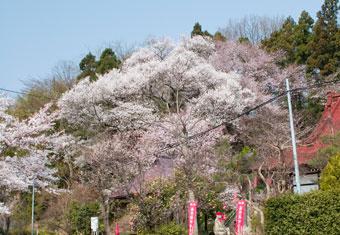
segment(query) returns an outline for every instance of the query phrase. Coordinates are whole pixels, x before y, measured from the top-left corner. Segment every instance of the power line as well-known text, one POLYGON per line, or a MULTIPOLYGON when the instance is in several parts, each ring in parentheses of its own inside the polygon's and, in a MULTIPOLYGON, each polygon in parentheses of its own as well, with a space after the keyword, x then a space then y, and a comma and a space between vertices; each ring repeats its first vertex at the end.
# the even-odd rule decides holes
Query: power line
MULTIPOLYGON (((307 86, 291 89, 287 91, 282 92, 275 96, 269 99, 264 102, 257 105, 241 113, 230 119, 208 129, 204 131, 195 134, 188 137, 188 140, 196 138, 204 135, 220 127, 238 119, 258 109, 267 105, 284 96, 289 92, 296 92, 315 88, 319 88, 319 87, 331 85, 340 82, 340 76, 339 78, 328 81, 322 82, 307 86)), ((17 94, 28 95, 39 98, 45 98, 52 99, 52 97, 35 95, 24 92, 16 91, 3 88, 0 87, 0 90, 17 94)), ((163 149, 159 151, 162 152, 178 146, 181 144, 179 143, 174 143, 173 144, 169 144, 163 149)), ((339 76, 340 74, 340 73, 338 73, 333 76, 333 78, 339 76)))
POLYGON ((3 88, 0 87, 0 90, 3 91, 13 93, 15 94, 26 95, 38 98, 43 98, 52 99, 52 97, 41 95, 37 95, 31 94, 27 92, 24 92, 12 90, 3 88))
MULTIPOLYGON (((204 131, 195 134, 188 137, 188 141, 195 138, 200 137, 220 127, 238 119, 258 109, 267 105, 284 96, 289 92, 296 92, 320 87, 335 84, 340 82, 340 78, 338 78, 333 80, 320 83, 317 83, 309 86, 301 87, 282 92, 275 96, 269 99, 264 102, 257 105, 256 106, 245 111, 228 120, 223 122, 204 131)), ((167 145, 168 146, 163 149, 159 151, 162 152, 171 149, 180 145, 180 143, 175 143, 167 145)), ((340 74, 336 74, 334 77, 338 76, 340 74)))

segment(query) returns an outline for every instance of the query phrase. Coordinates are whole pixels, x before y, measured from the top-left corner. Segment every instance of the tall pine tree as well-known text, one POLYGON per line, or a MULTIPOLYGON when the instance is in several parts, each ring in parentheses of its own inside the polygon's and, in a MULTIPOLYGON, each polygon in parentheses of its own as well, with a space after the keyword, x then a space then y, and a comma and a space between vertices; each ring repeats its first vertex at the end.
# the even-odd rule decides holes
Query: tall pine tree
POLYGON ((121 62, 116 56, 112 49, 110 48, 106 48, 102 53, 100 57, 100 59, 97 64, 96 72, 100 74, 102 74, 106 73, 114 68, 118 68, 120 66, 121 62))
POLYGON ((312 36, 312 29, 314 21, 312 17, 305 11, 303 11, 300 16, 298 22, 298 23, 294 29, 293 36, 294 58, 294 62, 300 64, 305 64, 307 60, 310 55, 311 51, 308 45, 311 40, 312 36))
POLYGON ((79 80, 89 76, 91 81, 93 81, 97 79, 96 73, 95 72, 97 65, 95 56, 90 53, 88 53, 81 61, 79 65, 81 72, 77 78, 79 80))
POLYGON ((191 33, 191 37, 193 37, 199 35, 203 36, 212 37, 212 36, 207 30, 203 31, 202 30, 202 26, 197 22, 196 22, 191 33))
POLYGON ((326 76, 331 74, 335 72, 340 65, 339 54, 339 41, 337 41, 337 37, 339 29, 337 23, 337 15, 339 8, 338 4, 340 0, 325 0, 321 10, 317 14, 317 20, 313 28, 313 35, 312 39, 308 45, 311 54, 307 60, 307 71, 309 74, 318 73, 322 76, 326 76))
POLYGON ((290 63, 294 62, 295 58, 294 52, 295 54, 294 45, 294 32, 296 25, 295 21, 292 17, 288 17, 283 24, 281 29, 272 33, 270 37, 271 38, 266 39, 262 41, 262 45, 266 50, 270 52, 282 51, 286 54, 285 55, 281 62, 282 65, 286 65, 290 63))

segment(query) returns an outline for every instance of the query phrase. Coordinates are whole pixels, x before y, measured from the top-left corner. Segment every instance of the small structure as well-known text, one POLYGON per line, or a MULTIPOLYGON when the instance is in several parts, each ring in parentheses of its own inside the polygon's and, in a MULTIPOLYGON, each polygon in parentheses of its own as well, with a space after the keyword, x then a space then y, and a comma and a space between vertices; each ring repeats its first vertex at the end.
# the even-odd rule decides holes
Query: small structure
MULTIPOLYGON (((340 130, 340 93, 330 92, 327 95, 327 101, 325 105, 324 111, 320 120, 310 135, 305 139, 299 142, 298 141, 297 152, 299 165, 301 172, 300 180, 301 182, 301 192, 307 192, 313 189, 319 189, 318 182, 319 176, 321 169, 316 169, 311 166, 310 163, 317 155, 318 151, 322 148, 326 146, 322 140, 322 137, 329 135, 333 135, 340 130)), ((283 161, 287 166, 291 166, 293 169, 293 163, 292 150, 290 149, 285 152, 283 161)))
MULTIPOLYGON (((297 142, 297 154, 300 172, 301 193, 304 193, 319 188, 318 182, 321 170, 312 166, 311 162, 316 158, 319 150, 327 146, 323 141, 323 137, 333 135, 340 131, 340 93, 332 92, 327 92, 327 101, 325 105, 324 111, 317 125, 308 137, 302 140, 297 142)), ((283 152, 281 161, 273 157, 269 157, 263 165, 263 167, 270 171, 276 168, 284 167, 290 169, 290 173, 292 176, 292 182, 295 183, 294 174, 294 166, 292 150, 290 147, 283 152)), ((258 163, 251 167, 256 171, 259 167, 258 163)), ((295 191, 295 185, 293 185, 295 191)))

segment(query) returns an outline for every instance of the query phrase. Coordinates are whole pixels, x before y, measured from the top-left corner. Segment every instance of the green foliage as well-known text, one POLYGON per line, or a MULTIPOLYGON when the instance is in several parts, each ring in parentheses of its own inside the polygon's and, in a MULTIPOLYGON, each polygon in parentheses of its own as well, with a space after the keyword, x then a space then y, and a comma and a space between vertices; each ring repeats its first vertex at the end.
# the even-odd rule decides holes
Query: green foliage
POLYGON ((136 219, 137 225, 137 230, 151 230, 160 225, 169 221, 169 215, 173 211, 172 204, 172 200, 176 192, 175 184, 170 181, 155 181, 148 186, 147 191, 147 196, 140 198, 136 198, 135 202, 138 206, 139 213, 136 219))
POLYGON ((210 228, 208 221, 212 221, 215 219, 215 215, 216 211, 221 211, 223 207, 223 204, 219 197, 221 192, 225 189, 225 184, 221 184, 217 182, 209 177, 202 175, 197 174, 193 176, 193 180, 191 181, 189 186, 184 176, 184 173, 179 170, 175 174, 175 178, 174 180, 176 187, 178 197, 177 200, 182 204, 182 208, 186 208, 186 203, 188 199, 188 189, 192 190, 197 201, 199 206, 198 208, 197 215, 198 229, 201 231, 205 230, 206 227, 210 228))
POLYGON ((318 151, 317 155, 314 159, 310 161, 310 164, 314 167, 319 169, 323 169, 327 164, 329 159, 340 152, 340 132, 339 132, 334 135, 322 136, 322 141, 326 146, 318 151))
POLYGON ((243 43, 250 44, 251 43, 248 37, 240 37, 238 40, 239 43, 243 43))
POLYGON ((14 116, 20 119, 25 119, 29 117, 36 112, 41 108, 47 103, 50 101, 49 97, 49 91, 34 87, 30 87, 32 88, 28 88, 28 90, 26 94, 18 97, 14 106, 9 109, 9 113, 14 116))
POLYGON ((77 79, 80 80, 86 77, 89 77, 91 81, 94 81, 98 79, 97 74, 101 74, 102 75, 108 72, 114 68, 119 68, 121 62, 111 48, 107 48, 105 49, 104 49, 100 57, 99 61, 96 61, 96 57, 90 53, 85 56, 81 61, 79 65, 80 70, 82 71, 80 75, 79 75, 77 79))
POLYGON ((311 234, 320 235, 324 234, 331 235, 335 235, 340 234, 340 227, 335 225, 340 224, 340 215, 339 211, 340 205, 340 192, 338 187, 338 189, 326 191, 316 191, 302 195, 292 194, 285 195, 269 199, 265 204, 265 230, 266 234, 311 234))
POLYGON ((311 16, 305 11, 301 12, 297 25, 291 17, 287 18, 281 29, 272 33, 270 37, 262 41, 262 46, 269 52, 283 51, 285 54, 284 59, 280 61, 281 65, 286 66, 293 63, 302 64, 306 64, 306 70, 309 75, 317 75, 326 76, 336 72, 340 64, 340 44, 339 27, 337 24, 337 15, 339 8, 339 0, 325 0, 321 10, 317 14, 317 20, 315 23, 311 16))
POLYGON ((337 154, 330 158, 329 162, 323 170, 321 176, 320 182, 320 186, 322 190, 329 190, 337 188, 338 190, 340 187, 340 150, 337 154))
POLYGON ((198 22, 196 23, 195 24, 191 33, 191 37, 197 36, 198 35, 212 37, 212 36, 209 32, 205 30, 206 31, 202 31, 202 27, 198 22))
POLYGON ((215 151, 218 156, 221 156, 225 154, 229 151, 231 147, 228 139, 227 138, 223 138, 218 141, 218 142, 215 146, 215 151))
POLYGON ((99 214, 99 204, 95 202, 87 203, 83 203, 73 202, 70 207, 69 214, 69 218, 72 225, 73 234, 77 234, 80 233, 85 234, 89 234, 91 233, 90 224, 90 218, 94 216, 98 216, 99 214))
MULTIPOLYGON (((147 231, 146 234, 178 234, 176 233, 160 233, 157 231, 180 231, 181 226, 186 220, 186 209, 188 197, 188 185, 182 171, 176 171, 174 179, 168 180, 156 181, 147 187, 145 196, 136 198, 134 203, 138 209, 138 213, 135 219, 136 226, 138 231, 147 231), (174 224, 175 220, 178 225, 174 224)), ((219 193, 225 188, 218 188, 213 181, 205 177, 197 175, 191 184, 191 188, 199 205, 198 212, 198 222, 199 226, 204 227, 204 219, 209 220, 213 220, 215 216, 215 211, 222 209, 222 203, 219 199, 219 193)))
POLYGON ((294 30, 296 26, 296 24, 293 18, 289 17, 288 17, 283 24, 282 28, 279 30, 272 33, 271 37, 262 41, 262 46, 269 52, 283 51, 286 54, 280 62, 282 65, 286 65, 290 63, 294 62, 294 30))
POLYGON ((311 31, 314 21, 307 11, 303 11, 301 14, 297 24, 294 29, 293 41, 294 45, 294 62, 298 63, 299 64, 305 64, 309 56, 310 56, 311 50, 308 46, 309 41, 310 42, 312 34, 311 31))
MULTIPOLYGON (((30 226, 31 222, 31 217, 32 209, 31 204, 32 206, 32 194, 28 192, 26 193, 22 193, 18 195, 17 203, 13 212, 11 216, 11 220, 13 221, 11 231, 11 233, 18 234, 24 234, 23 231, 30 226)), ((35 196, 35 208, 34 212, 36 220, 38 221, 43 218, 43 213, 46 211, 48 202, 49 202, 50 198, 49 199, 49 194, 43 192, 41 193, 36 193, 35 196)), ((30 191, 32 190, 30 187, 30 191)))
POLYGON ((213 38, 215 41, 219 41, 224 42, 228 39, 220 32, 218 31, 214 34, 213 38))
POLYGON ((239 180, 249 173, 250 166, 254 161, 256 156, 256 152, 248 146, 243 147, 239 153, 232 153, 227 151, 230 151, 230 147, 227 140, 221 140, 215 148, 218 155, 225 154, 230 155, 227 160, 221 156, 218 165, 218 169, 214 176, 214 180, 218 182, 222 181, 227 182, 234 182, 239 180))
POLYGON ((19 147, 8 147, 4 149, 1 153, 1 155, 6 156, 12 157, 16 156, 19 157, 23 157, 27 155, 28 155, 29 152, 27 150, 18 148, 19 147))
POLYGON ((96 67, 96 72, 100 74, 104 74, 108 72, 114 68, 118 68, 120 66, 121 62, 116 56, 114 52, 110 48, 106 48, 102 53, 96 67))
POLYGON ((261 219, 259 214, 257 213, 258 214, 253 213, 251 217, 251 219, 250 224, 251 222, 251 227, 252 231, 250 231, 254 234, 263 234, 263 227, 261 223, 261 219))
POLYGON ((160 226, 153 231, 144 231, 138 234, 145 235, 182 235, 187 233, 187 232, 184 226, 176 224, 177 223, 172 222, 168 224, 164 224, 160 226))
POLYGON ((340 59, 339 55, 340 49, 340 44, 337 44, 337 34, 339 33, 339 29, 337 23, 337 13, 339 9, 339 0, 325 0, 321 10, 317 14, 317 20, 313 28, 313 34, 312 39, 309 44, 309 47, 311 51, 311 56, 307 60, 307 72, 311 74, 316 70, 319 70, 321 75, 324 76, 330 75, 336 71, 340 64, 340 59))
POLYGON ((57 69, 62 70, 68 70, 66 71, 58 71, 50 78, 45 79, 41 80, 31 80, 25 84, 25 94, 21 95, 17 98, 14 106, 9 109, 9 114, 13 115, 21 120, 29 117, 33 114, 40 110, 46 103, 52 102, 56 100, 66 91, 71 87, 73 83, 73 79, 70 77, 65 77, 57 75, 60 73, 65 73, 69 76, 75 75, 72 67, 66 65, 63 67, 57 67, 57 69))
POLYGON ((96 74, 95 73, 97 65, 95 56, 90 53, 88 53, 81 61, 79 64, 79 67, 81 71, 81 73, 78 77, 77 79, 80 80, 85 77, 89 76, 91 81, 95 81, 97 78, 96 74))
POLYGON ((174 222, 168 224, 162 225, 156 230, 156 234, 159 235, 181 235, 186 233, 186 229, 183 226, 175 224, 174 222))
POLYGON ((191 37, 197 36, 198 35, 206 37, 210 37, 211 38, 215 41, 220 42, 224 42, 228 39, 219 31, 216 31, 214 35, 210 34, 207 30, 203 31, 202 30, 202 26, 197 22, 196 22, 191 33, 191 37))
POLYGON ((293 105, 295 110, 296 108, 297 112, 299 112, 301 119, 300 123, 303 123, 304 127, 311 127, 316 126, 320 119, 324 110, 324 108, 323 99, 319 97, 314 97, 312 93, 307 98, 303 97, 304 96, 298 97, 302 99, 293 100, 293 105))

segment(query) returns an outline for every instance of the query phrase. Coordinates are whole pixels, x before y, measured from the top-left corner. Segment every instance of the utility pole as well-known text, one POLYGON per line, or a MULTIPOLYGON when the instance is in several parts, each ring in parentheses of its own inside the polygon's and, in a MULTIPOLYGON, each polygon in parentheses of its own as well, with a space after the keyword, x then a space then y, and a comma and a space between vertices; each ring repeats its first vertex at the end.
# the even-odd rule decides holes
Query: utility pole
POLYGON ((297 156, 297 152, 296 143, 294 126, 293 119, 292 107, 291 103, 291 99, 289 83, 288 79, 286 79, 286 84, 287 96, 289 112, 290 127, 291 133, 291 138, 293 150, 293 157, 294 163, 295 177, 297 193, 300 194, 301 192, 300 177, 299 170, 299 166, 297 156))
POLYGON ((31 218, 32 220, 31 224, 32 222, 32 227, 31 229, 32 233, 30 234, 34 235, 34 214, 35 198, 35 175, 33 179, 32 192, 32 214, 31 218))

